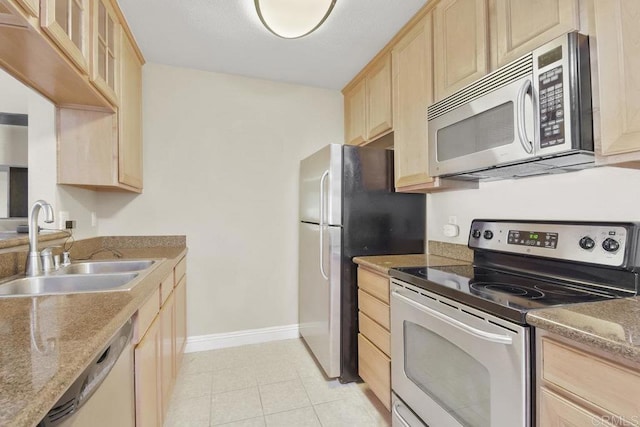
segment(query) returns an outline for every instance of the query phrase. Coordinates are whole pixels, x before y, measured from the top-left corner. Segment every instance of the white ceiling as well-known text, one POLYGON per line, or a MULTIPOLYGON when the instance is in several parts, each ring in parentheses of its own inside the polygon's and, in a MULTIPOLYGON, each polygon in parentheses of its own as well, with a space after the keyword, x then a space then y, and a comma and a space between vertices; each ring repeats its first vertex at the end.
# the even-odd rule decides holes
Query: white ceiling
POLYGON ((263 27, 256 13, 253 0, 118 0, 147 62, 157 63, 334 89, 341 89, 395 34, 427 0, 337 0, 334 10, 322 27, 307 37, 291 40, 278 38, 263 27))

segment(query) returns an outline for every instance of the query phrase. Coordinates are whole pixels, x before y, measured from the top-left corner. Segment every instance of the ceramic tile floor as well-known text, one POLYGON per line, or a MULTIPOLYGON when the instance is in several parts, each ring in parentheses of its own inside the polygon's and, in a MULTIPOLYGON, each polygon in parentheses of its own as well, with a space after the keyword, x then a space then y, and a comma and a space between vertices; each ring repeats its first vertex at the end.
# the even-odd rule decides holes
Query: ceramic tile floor
POLYGON ((182 426, 271 427, 304 427, 308 426, 339 427, 381 427, 390 426, 390 415, 365 384, 341 384, 336 380, 326 380, 301 339, 294 339, 211 351, 185 354, 182 366, 178 376, 164 427, 182 426))

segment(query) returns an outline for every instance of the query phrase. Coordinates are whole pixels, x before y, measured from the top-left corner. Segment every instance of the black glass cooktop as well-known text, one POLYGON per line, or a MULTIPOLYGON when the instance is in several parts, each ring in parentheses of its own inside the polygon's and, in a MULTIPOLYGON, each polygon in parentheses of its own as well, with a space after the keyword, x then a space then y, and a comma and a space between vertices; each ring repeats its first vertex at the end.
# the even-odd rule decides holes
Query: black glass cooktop
POLYGON ((527 310, 578 303, 591 302, 629 295, 625 292, 591 287, 559 280, 551 280, 481 267, 465 266, 426 267, 407 267, 392 269, 390 275, 420 288, 439 294, 498 316, 524 324, 527 310))

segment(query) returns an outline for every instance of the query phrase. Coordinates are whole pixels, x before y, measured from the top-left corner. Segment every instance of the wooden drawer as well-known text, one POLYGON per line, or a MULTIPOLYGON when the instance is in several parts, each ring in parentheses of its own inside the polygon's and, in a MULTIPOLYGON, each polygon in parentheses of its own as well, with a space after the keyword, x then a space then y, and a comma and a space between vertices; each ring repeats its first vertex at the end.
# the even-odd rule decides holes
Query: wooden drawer
POLYGON ((174 284, 174 278, 173 274, 171 274, 165 278, 162 282, 160 287, 161 293, 161 305, 164 305, 165 301, 166 301, 173 290, 174 284))
POLYGON ((389 306, 360 289, 358 291, 358 297, 359 301, 358 304, 359 310, 383 327, 388 331, 390 330, 390 311, 389 306))
POLYGON ((186 257, 183 257, 177 264, 174 269, 174 285, 178 286, 177 285, 184 276, 186 273, 186 257))
POLYGON ((539 419, 537 425, 547 427, 582 426, 596 426, 607 427, 612 425, 605 418, 592 413, 581 407, 567 400, 545 388, 542 387, 539 400, 540 408, 539 419))
POLYGON ((367 383, 372 391, 389 410, 391 406, 391 364, 390 359, 361 334, 358 334, 358 351, 359 373, 360 377, 367 383))
POLYGON ((390 332, 386 330, 363 313, 359 312, 359 332, 364 336, 379 349, 388 356, 390 357, 390 332))
POLYGON ((146 333, 159 311, 161 301, 160 298, 160 290, 158 287, 142 306, 138 310, 136 325, 134 332, 134 344, 139 343, 146 333))
POLYGON ((636 421, 640 412, 640 373, 615 364, 597 356, 572 348, 547 338, 542 338, 542 377, 544 381, 562 388, 602 408, 626 419, 636 421))
POLYGON ((390 303, 389 294, 389 290, 390 288, 388 276, 378 274, 366 269, 359 267, 358 270, 358 287, 363 290, 388 304, 390 303))

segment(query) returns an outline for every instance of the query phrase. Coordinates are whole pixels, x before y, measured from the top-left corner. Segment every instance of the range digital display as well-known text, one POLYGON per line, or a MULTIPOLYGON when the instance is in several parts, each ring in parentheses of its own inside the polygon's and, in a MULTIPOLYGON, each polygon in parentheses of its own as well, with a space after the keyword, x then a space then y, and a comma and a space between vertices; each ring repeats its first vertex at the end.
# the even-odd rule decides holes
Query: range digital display
POLYGON ((558 237, 558 233, 550 232, 527 231, 517 230, 509 230, 508 239, 508 244, 554 249, 557 247, 558 237))

